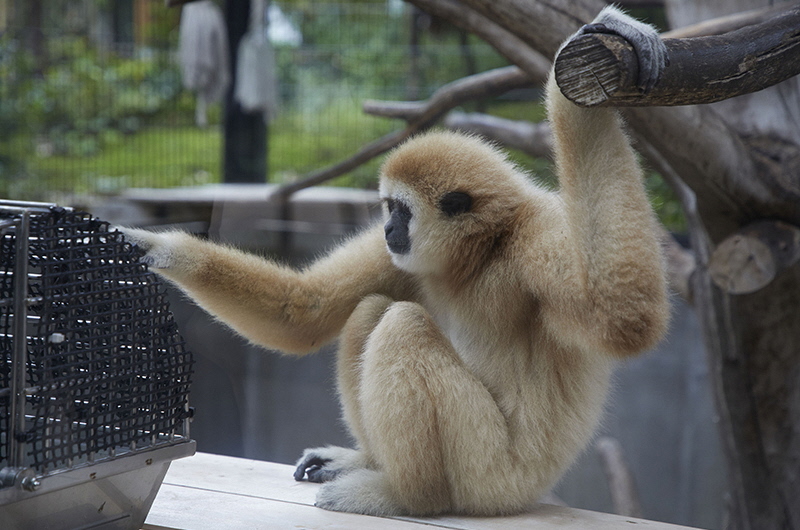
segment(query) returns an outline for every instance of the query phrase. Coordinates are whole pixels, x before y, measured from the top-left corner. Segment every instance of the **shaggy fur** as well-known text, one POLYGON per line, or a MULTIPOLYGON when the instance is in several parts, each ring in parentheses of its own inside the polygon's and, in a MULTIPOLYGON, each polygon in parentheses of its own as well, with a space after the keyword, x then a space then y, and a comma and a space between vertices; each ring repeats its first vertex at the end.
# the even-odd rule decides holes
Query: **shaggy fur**
POLYGON ((127 230, 129 237, 147 250, 146 261, 195 299, 201 306, 254 342, 300 356, 340 336, 337 379, 344 414, 358 447, 308 449, 298 463, 296 478, 323 482, 316 504, 327 509, 378 515, 455 513, 490 515, 523 512, 548 490, 584 447, 601 415, 613 361, 652 347, 663 334, 669 316, 664 271, 653 218, 635 157, 613 109, 580 109, 566 100, 551 80, 547 89, 561 189, 555 193, 536 186, 496 149, 473 137, 439 132, 414 138, 389 156, 382 169, 380 193, 386 200, 401 201, 411 209, 409 253, 387 252, 382 226, 372 227, 301 272, 182 234, 127 230), (439 208, 440 197, 453 190, 471 195, 469 211, 447 216, 439 208))

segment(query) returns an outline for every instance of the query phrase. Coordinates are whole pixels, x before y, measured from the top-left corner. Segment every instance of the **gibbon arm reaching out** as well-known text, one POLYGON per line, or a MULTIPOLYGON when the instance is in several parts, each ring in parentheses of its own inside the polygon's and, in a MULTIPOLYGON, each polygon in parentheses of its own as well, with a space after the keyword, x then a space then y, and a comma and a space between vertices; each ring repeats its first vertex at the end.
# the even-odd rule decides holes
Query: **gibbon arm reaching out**
MULTIPOLYGON (((355 448, 328 447, 305 450, 297 465, 294 479, 324 482, 316 499, 321 508, 375 515, 453 513, 487 515, 517 513, 530 507, 548 490, 586 445, 601 415, 614 359, 651 348, 667 328, 668 308, 665 276, 653 215, 644 192, 641 172, 615 111, 607 109, 579 109, 565 99, 551 79, 547 89, 548 108, 554 131, 560 190, 552 193, 534 184, 493 147, 476 138, 452 133, 432 133, 414 138, 393 152, 381 168, 380 193, 386 207, 386 224, 366 230, 305 270, 296 270, 182 234, 126 230, 128 237, 146 251, 144 260, 194 298, 204 308, 254 342, 295 354, 307 353, 338 336, 337 381, 344 417, 355 440, 355 448)), ((654 30, 609 7, 581 31, 614 31, 631 41, 640 58, 643 88, 652 87, 664 66, 664 47, 654 30)))
POLYGON ((380 227, 374 227, 303 271, 299 271, 232 248, 204 241, 183 232, 153 232, 128 228, 124 229, 127 240, 148 251, 143 259, 150 267, 177 285, 204 309, 256 344, 294 354, 307 354, 315 351, 336 338, 355 307, 368 294, 379 293, 399 299, 407 297, 413 285, 407 275, 391 266, 380 227))

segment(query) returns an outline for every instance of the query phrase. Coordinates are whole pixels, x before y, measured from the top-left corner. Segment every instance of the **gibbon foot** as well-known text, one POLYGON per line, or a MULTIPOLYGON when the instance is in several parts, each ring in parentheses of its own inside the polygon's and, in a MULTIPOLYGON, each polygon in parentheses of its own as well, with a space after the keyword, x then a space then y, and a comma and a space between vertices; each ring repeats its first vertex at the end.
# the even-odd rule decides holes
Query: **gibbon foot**
POLYGON ((317 495, 315 506, 328 510, 379 516, 387 516, 410 515, 409 511, 400 506, 393 498, 388 481, 384 473, 378 471, 366 469, 358 469, 322 486, 317 495))
POLYGON ((296 465, 294 475, 295 481, 302 481, 305 477, 309 482, 322 483, 331 481, 345 473, 363 467, 361 455, 356 450, 339 447, 321 447, 323 448, 306 449, 296 465))
POLYGON ((302 481, 304 477, 307 477, 308 482, 321 483, 325 482, 334 478, 336 474, 331 474, 329 470, 323 469, 325 465, 332 461, 329 459, 325 459, 315 455, 309 455, 309 458, 298 465, 294 473, 294 477, 296 481, 302 481))

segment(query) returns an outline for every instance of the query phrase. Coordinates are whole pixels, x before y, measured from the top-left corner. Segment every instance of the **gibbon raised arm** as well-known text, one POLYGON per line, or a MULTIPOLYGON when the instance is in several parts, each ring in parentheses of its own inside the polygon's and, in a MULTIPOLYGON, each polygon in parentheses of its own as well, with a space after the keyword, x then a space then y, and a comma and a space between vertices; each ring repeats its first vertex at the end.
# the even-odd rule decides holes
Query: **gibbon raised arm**
MULTIPOLYGON (((565 100, 552 80, 547 87, 548 108, 554 131, 561 189, 556 193, 537 186, 495 148, 474 137, 435 132, 412 139, 390 155, 381 170, 380 193, 386 205, 386 226, 371 228, 300 272, 183 234, 128 230, 127 235, 147 252, 143 259, 213 314, 256 343, 298 354, 310 351, 339 336, 337 382, 344 416, 355 439, 355 448, 328 447, 305 450, 294 477, 323 483, 316 502, 322 508, 376 515, 453 513, 491 515, 515 513, 531 507, 553 484, 586 445, 601 414, 614 359, 639 352, 654 345, 666 329, 668 314, 666 283, 654 219, 643 188, 642 175, 616 113, 608 109, 580 109, 565 100)), ((642 87, 652 86, 664 66, 663 46, 654 30, 608 7, 584 31, 613 31, 626 36, 650 67, 642 87)))

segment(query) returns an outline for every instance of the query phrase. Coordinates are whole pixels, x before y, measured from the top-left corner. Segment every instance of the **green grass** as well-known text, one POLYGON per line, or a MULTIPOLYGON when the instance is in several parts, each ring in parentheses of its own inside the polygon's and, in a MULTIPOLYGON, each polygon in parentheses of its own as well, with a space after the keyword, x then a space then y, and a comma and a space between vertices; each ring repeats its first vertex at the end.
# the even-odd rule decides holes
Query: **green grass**
MULTIPOLYGON (((103 149, 90 156, 43 156, 34 154, 37 150, 32 140, 26 142, 29 155, 26 160, 26 176, 10 183, 8 193, 16 198, 41 199, 45 194, 71 193, 114 192, 132 186, 144 187, 151 186, 166 187, 199 184, 218 181, 220 172, 221 135, 218 128, 199 129, 192 127, 178 128, 151 128, 135 135, 118 135, 106 140, 103 149)), ((38 149, 44 151, 46 146, 38 149)))

